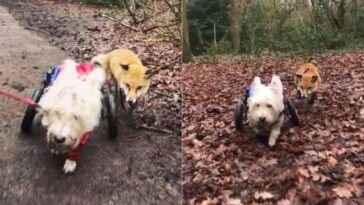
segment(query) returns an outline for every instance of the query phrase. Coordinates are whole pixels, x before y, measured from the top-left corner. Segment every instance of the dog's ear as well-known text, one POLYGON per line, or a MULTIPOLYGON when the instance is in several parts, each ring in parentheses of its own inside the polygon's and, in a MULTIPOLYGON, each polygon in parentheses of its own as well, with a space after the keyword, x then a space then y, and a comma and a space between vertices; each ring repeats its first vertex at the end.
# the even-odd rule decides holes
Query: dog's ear
POLYGON ((91 63, 96 66, 100 66, 105 69, 110 69, 109 66, 109 56, 106 54, 100 54, 96 56, 91 59, 91 63))
POLYGON ((280 76, 274 75, 273 74, 271 81, 269 85, 271 89, 279 92, 283 92, 283 86, 281 81, 279 77, 280 76))
POLYGON ((318 76, 317 75, 313 75, 311 81, 313 83, 314 83, 318 80, 318 76))
POLYGON ((44 108, 38 107, 37 116, 36 114, 37 119, 41 121, 42 125, 47 126, 49 125, 49 117, 50 109, 46 109, 44 108))
POLYGON ((252 83, 252 87, 253 86, 260 84, 261 84, 261 80, 260 77, 255 77, 252 83))

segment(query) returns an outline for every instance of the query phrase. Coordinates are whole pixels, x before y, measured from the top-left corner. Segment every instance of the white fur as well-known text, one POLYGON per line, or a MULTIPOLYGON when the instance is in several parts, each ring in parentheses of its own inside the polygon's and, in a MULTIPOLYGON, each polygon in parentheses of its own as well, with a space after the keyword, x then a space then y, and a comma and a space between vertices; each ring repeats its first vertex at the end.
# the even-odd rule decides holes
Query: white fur
MULTIPOLYGON (((39 104, 41 108, 39 114, 40 115, 42 124, 47 127, 47 141, 51 147, 64 152, 77 147, 84 133, 91 131, 98 125, 102 106, 102 96, 101 87, 105 79, 104 69, 95 69, 83 80, 79 78, 79 75, 76 70, 77 63, 72 60, 65 60, 62 66, 62 71, 54 82, 40 100, 39 104), (64 142, 57 142, 56 139, 64 139, 64 142)), ((76 162, 72 163, 67 160, 63 170, 67 173, 75 170, 76 162)))
POLYGON ((274 146, 279 135, 281 126, 282 126, 284 117, 280 114, 284 110, 283 91, 283 87, 279 77, 275 75, 272 76, 271 83, 267 86, 263 85, 259 77, 255 77, 253 83, 251 84, 252 94, 248 99, 248 119, 249 125, 253 130, 255 134, 265 134, 269 135, 269 145, 274 146), (260 120, 264 118, 264 121, 260 120))
POLYGON ((74 172, 75 168, 76 168, 77 164, 76 162, 72 160, 66 159, 63 169, 66 174, 74 172))

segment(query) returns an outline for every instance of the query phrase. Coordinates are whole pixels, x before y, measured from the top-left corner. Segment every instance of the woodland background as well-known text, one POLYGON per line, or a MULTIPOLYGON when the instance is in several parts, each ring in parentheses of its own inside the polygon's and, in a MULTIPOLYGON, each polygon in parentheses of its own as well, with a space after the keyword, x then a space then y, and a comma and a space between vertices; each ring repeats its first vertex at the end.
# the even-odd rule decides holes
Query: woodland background
POLYGON ((183 12, 184 17, 183 28, 183 32, 189 35, 184 35, 183 43, 184 51, 184 62, 190 61, 193 55, 198 55, 205 54, 210 55, 233 53, 257 54, 271 52, 288 52, 296 54, 309 54, 331 50, 335 50, 362 45, 364 40, 364 1, 356 0, 246 0, 183 0, 183 7, 188 12, 183 12))

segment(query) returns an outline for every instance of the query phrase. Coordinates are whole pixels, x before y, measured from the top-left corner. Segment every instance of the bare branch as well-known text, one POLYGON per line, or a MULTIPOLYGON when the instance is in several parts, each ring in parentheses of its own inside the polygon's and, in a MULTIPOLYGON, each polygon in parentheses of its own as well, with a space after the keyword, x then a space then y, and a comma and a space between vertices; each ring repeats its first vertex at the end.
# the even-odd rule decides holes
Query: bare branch
POLYGON ((116 22, 121 25, 125 27, 134 31, 139 31, 139 30, 133 27, 132 27, 129 25, 124 24, 121 20, 114 18, 111 17, 107 15, 104 15, 102 16, 112 21, 116 22))

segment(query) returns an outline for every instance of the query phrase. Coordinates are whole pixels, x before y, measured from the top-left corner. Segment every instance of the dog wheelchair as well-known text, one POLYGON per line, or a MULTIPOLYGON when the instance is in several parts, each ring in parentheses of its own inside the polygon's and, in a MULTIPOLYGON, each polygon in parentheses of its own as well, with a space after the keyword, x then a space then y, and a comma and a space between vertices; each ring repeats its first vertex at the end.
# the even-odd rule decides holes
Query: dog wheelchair
MULTIPOLYGON (((26 134, 30 133, 34 118, 37 112, 37 104, 40 100, 42 96, 45 92, 48 86, 52 85, 52 84, 57 77, 61 70, 61 66, 56 66, 50 69, 49 69, 45 76, 44 80, 42 82, 40 87, 35 89, 32 94, 31 99, 36 105, 28 105, 21 124, 21 129, 22 133, 26 134)), ((102 118, 106 118, 108 126, 108 134, 109 138, 113 139, 117 137, 118 133, 118 106, 115 100, 116 91, 115 87, 103 87, 102 90, 103 95, 102 104, 103 104, 101 113, 102 118)), ((93 65, 89 64, 80 64, 77 68, 77 70, 81 69, 83 72, 87 72, 93 69, 93 65)))
MULTIPOLYGON (((235 110, 235 126, 236 130, 242 130, 244 126, 248 125, 247 119, 248 105, 247 103, 248 99, 251 95, 251 90, 250 86, 248 86, 245 91, 244 97, 237 102, 235 110)), ((290 98, 286 96, 284 96, 284 103, 285 107, 283 113, 290 116, 290 120, 292 121, 293 125, 298 126, 300 125, 300 121, 299 121, 297 112, 295 108, 294 104, 290 98)))

